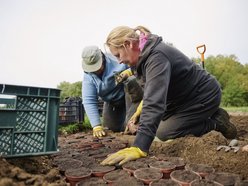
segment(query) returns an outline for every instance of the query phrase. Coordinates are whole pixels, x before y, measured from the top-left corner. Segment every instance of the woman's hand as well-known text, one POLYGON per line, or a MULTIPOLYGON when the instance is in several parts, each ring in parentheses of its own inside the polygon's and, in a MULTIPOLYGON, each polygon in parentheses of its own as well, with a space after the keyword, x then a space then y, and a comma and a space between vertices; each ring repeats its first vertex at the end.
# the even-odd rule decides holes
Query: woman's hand
POLYGON ((126 148, 119 151, 111 155, 101 162, 101 165, 113 165, 117 163, 119 163, 119 165, 121 165, 129 161, 135 160, 140 158, 148 156, 146 152, 144 152, 137 147, 129 147, 131 148, 126 148))

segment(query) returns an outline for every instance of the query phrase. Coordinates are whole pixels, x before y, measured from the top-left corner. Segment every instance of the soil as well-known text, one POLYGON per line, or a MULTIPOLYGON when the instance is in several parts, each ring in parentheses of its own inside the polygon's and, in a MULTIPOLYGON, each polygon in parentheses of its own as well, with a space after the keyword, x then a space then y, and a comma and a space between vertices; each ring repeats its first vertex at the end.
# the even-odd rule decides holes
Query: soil
POLYGON ((91 175, 92 171, 89 169, 84 167, 81 167, 77 168, 72 168, 65 171, 65 175, 68 177, 83 177, 91 175))
MULTIPOLYGON (((219 145, 228 145, 231 140, 227 140, 220 132, 212 131, 200 137, 187 136, 182 138, 174 139, 172 142, 166 143, 154 141, 150 149, 150 157, 159 154, 164 154, 164 156, 175 157, 180 157, 184 159, 186 163, 205 164, 213 167, 216 172, 228 172, 235 173, 240 175, 241 179, 248 179, 248 152, 243 151, 239 150, 236 154, 232 151, 226 152, 224 150, 218 151, 216 150, 219 145)), ((238 132, 238 138, 239 146, 242 147, 248 144, 248 114, 244 114, 240 115, 231 115, 231 120, 237 128, 238 132)), ((135 137, 130 135, 125 135, 115 134, 118 139, 128 140, 131 145, 135 137)))
POLYGON ((149 185, 151 186, 180 186, 180 185, 172 180, 166 179, 159 179, 161 180, 154 181, 149 185))
POLYGON ((175 170, 177 171, 173 171, 171 174, 171 178, 176 181, 177 180, 179 182, 186 183, 190 183, 195 180, 198 179, 200 179, 200 176, 191 171, 185 170, 175 170))
POLYGON ((248 180, 244 180, 240 182, 239 186, 247 186, 248 184, 248 180))
POLYGON ((159 169, 164 170, 172 170, 176 168, 176 165, 174 163, 167 161, 159 161, 149 164, 150 167, 159 169))
POLYGON ((74 169, 78 168, 82 166, 82 161, 73 159, 64 159, 64 162, 63 160, 59 162, 58 167, 58 168, 62 173, 66 171, 68 169, 74 169))
POLYGON ((104 180, 96 177, 90 177, 92 178, 88 178, 76 184, 78 185, 75 186, 105 186, 107 185, 104 180))
POLYGON ((209 180, 217 182, 224 185, 225 186, 231 186, 236 184, 234 183, 239 183, 240 181, 240 177, 238 175, 230 173, 226 173, 222 172, 224 173, 218 172, 220 173, 216 173, 208 174, 210 175, 206 176, 206 180, 209 180))
POLYGON ((158 169, 150 168, 142 168, 140 169, 136 169, 138 170, 134 171, 134 176, 139 180, 143 181, 145 183, 149 183, 153 181, 161 179, 163 176, 163 175, 158 169))
POLYGON ((168 161, 176 165, 176 170, 184 169, 186 163, 185 162, 183 158, 177 157, 170 157, 166 156, 163 154, 159 154, 155 156, 155 158, 161 161, 168 161))
POLYGON ((146 163, 139 161, 131 161, 127 163, 122 166, 123 169, 128 171, 130 174, 133 174, 134 171, 140 168, 148 168, 148 165, 146 163))
POLYGON ((94 176, 101 177, 105 174, 116 169, 115 168, 114 166, 103 166, 99 165, 93 168, 92 169, 92 173, 94 176))
POLYGON ((202 177, 203 177, 203 178, 209 174, 214 172, 215 171, 213 167, 207 165, 201 164, 187 164, 185 168, 187 169, 185 170, 189 170, 194 172, 198 174, 202 177))
POLYGON ((115 186, 122 186, 120 185, 127 186, 142 186, 144 185, 143 182, 142 182, 138 180, 133 177, 129 177, 124 180, 117 181, 114 183, 110 185, 115 186))
POLYGON ((150 162, 149 167, 157 169, 161 172, 163 173, 163 178, 165 179, 169 179, 170 177, 170 173, 176 169, 176 165, 174 163, 167 161, 157 161, 152 163, 151 164, 150 162))
POLYGON ((203 179, 201 180, 196 180, 191 183, 191 186, 223 186, 221 184, 211 181, 203 179))
MULTIPOLYGON (((60 186, 67 185, 64 175, 60 173, 58 167, 54 165, 64 158, 70 158, 82 161, 82 166, 89 168, 96 167, 99 163, 109 152, 111 153, 116 151, 120 148, 114 149, 114 145, 110 145, 113 149, 107 146, 113 142, 116 143, 116 141, 121 142, 126 145, 131 145, 134 139, 134 136, 115 133, 116 134, 109 133, 110 136, 100 139, 92 139, 92 132, 83 133, 81 132, 73 135, 61 136, 59 138, 59 148, 60 152, 55 155, 17 158, 10 158, 6 159, 0 157, 0 186, 13 185, 13 186, 36 185, 40 185, 44 186, 48 185, 55 186, 60 186), (106 153, 102 152, 89 156, 89 152, 94 152, 96 146, 97 146, 97 149, 109 149, 106 153), (91 144, 101 143, 102 145, 93 145, 91 144), (103 155, 104 153, 104 157, 98 157, 103 155)), ((221 150, 217 152, 216 148, 220 145, 226 145, 231 141, 226 139, 218 132, 213 131, 199 138, 191 136, 176 139, 169 143, 153 142, 150 151, 149 158, 142 158, 136 161, 148 163, 149 164, 154 161, 159 160, 154 157, 161 158, 161 156, 174 158, 179 157, 183 159, 181 162, 183 164, 188 163, 201 164, 205 164, 213 167, 216 172, 226 172, 238 174, 242 180, 248 180, 248 153, 240 150, 236 153, 231 151, 227 152, 221 150)), ((238 134, 239 146, 242 147, 248 144, 248 114, 236 114, 231 116, 231 121, 237 126, 238 134)), ((172 160, 166 160, 172 162, 172 160)))
POLYGON ((126 171, 122 170, 117 170, 110 172, 104 175, 103 178, 103 179, 109 183, 117 182, 118 181, 122 181, 128 178, 129 176, 129 175, 126 171))

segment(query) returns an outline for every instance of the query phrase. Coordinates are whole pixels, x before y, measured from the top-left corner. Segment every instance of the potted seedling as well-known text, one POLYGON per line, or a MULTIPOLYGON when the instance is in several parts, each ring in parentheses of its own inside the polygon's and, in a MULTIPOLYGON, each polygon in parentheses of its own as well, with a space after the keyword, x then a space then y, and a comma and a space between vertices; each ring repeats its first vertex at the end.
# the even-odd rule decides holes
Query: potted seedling
POLYGON ((133 177, 129 177, 124 180, 120 180, 111 184, 113 186, 123 186, 121 185, 126 186, 144 186, 144 183, 141 181, 140 181, 133 177))
POLYGON ((76 186, 106 186, 107 184, 103 179, 96 177, 89 177, 91 178, 87 178, 77 183, 76 186))
POLYGON ((74 169, 78 168, 82 166, 82 161, 68 158, 69 159, 64 159, 58 163, 58 168, 63 175, 64 173, 67 169, 74 169))
POLYGON ((146 163, 139 161, 131 161, 127 163, 122 166, 123 170, 127 171, 130 175, 133 175, 134 171, 141 168, 148 168, 148 165, 146 163))
POLYGON ((183 170, 185 166, 185 162, 183 158, 177 157, 170 157, 166 156, 163 154, 158 154, 157 156, 156 154, 156 159, 157 159, 161 161, 163 160, 164 161, 168 161, 174 163, 176 166, 176 170, 183 170))
POLYGON ((163 178, 167 179, 170 178, 170 173, 175 170, 176 166, 174 163, 167 161, 158 161, 154 162, 148 165, 152 168, 154 168, 160 170, 163 174, 163 178))
POLYGON ((70 185, 71 186, 75 186, 76 184, 77 183, 84 179, 89 178, 91 176, 92 172, 90 169, 83 167, 78 167, 80 168, 67 169, 65 172, 66 179, 69 181, 70 185))
POLYGON ((99 166, 92 167, 92 174, 97 177, 102 177, 107 173, 112 171, 115 170, 115 166, 105 166, 97 165, 99 166))
POLYGON ((153 181, 155 181, 160 179, 164 176, 163 175, 158 169, 150 168, 141 168, 134 171, 134 177, 141 181, 145 184, 147 184, 147 185, 153 181))
POLYGON ((187 164, 185 167, 186 170, 189 170, 194 172, 201 176, 203 178, 204 178, 209 174, 214 172, 216 170, 212 167, 204 164, 187 164))
POLYGON ((180 184, 182 186, 190 186, 190 183, 194 181, 194 180, 201 179, 201 177, 197 174, 191 171, 185 170, 177 170, 173 171, 170 175, 171 179, 176 182, 180 184))
POLYGON ((233 186, 238 183, 240 183, 240 178, 237 174, 222 172, 215 172, 210 174, 205 177, 206 180, 214 181, 221 184, 225 186, 229 186, 233 185, 233 186))
POLYGON ((222 184, 212 181, 204 179, 200 179, 202 180, 196 180, 192 182, 190 186, 224 186, 222 184))
POLYGON ((161 180, 154 181, 149 184, 149 186, 180 186, 178 183, 170 179, 159 179, 161 180))
POLYGON ((122 181, 128 178, 129 176, 129 174, 125 171, 121 169, 113 171, 112 171, 108 173, 106 173, 103 177, 103 178, 107 183, 112 184, 116 182, 122 181))

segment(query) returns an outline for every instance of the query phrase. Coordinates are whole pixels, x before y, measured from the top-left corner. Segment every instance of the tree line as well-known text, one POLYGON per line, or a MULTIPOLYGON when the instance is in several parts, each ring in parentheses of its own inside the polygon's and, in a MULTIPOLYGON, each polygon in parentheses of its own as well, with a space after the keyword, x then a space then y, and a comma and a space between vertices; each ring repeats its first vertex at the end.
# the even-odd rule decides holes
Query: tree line
MULTIPOLYGON (((248 64, 244 65, 240 63, 235 55, 231 55, 227 56, 223 55, 218 55, 216 56, 210 56, 205 59, 205 67, 208 72, 212 75, 216 77, 220 84, 222 89, 222 98, 221 105, 226 107, 233 106, 248 106, 248 64)), ((61 100, 63 100, 67 97, 81 97, 82 83, 83 82, 79 81, 74 83, 70 83, 63 80, 57 87, 62 90, 61 93, 61 100)), ((192 60, 199 64, 201 58, 193 58, 192 60)))

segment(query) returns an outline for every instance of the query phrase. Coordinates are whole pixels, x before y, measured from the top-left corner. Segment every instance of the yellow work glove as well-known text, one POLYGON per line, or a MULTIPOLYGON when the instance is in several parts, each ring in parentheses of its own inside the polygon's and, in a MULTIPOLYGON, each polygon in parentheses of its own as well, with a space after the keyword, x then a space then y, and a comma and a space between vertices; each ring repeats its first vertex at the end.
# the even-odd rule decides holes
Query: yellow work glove
POLYGON ((101 137, 106 135, 106 132, 105 134, 104 130, 102 126, 97 126, 93 128, 93 136, 96 137, 101 137))
POLYGON ((144 152, 137 147, 129 147, 131 148, 126 148, 119 151, 111 155, 101 162, 101 165, 113 165, 117 163, 119 163, 119 165, 121 165, 129 161, 135 160, 140 158, 148 156, 146 152, 144 152))
POLYGON ((124 77, 128 77, 133 75, 133 74, 130 68, 128 69, 127 69, 121 72, 120 75, 120 76, 124 77))
POLYGON ((142 100, 137 108, 135 113, 133 115, 129 121, 134 121, 132 122, 137 123, 138 120, 141 114, 142 110, 143 100, 142 100))
POLYGON ((124 132, 124 134, 135 134, 138 128, 138 124, 137 126, 139 119, 139 118, 141 114, 142 110, 143 100, 142 100, 137 108, 135 113, 133 115, 128 122, 124 132))
POLYGON ((118 74, 115 78, 116 84, 120 83, 124 81, 129 77, 133 75, 132 71, 130 70, 132 69, 127 69, 118 74))

